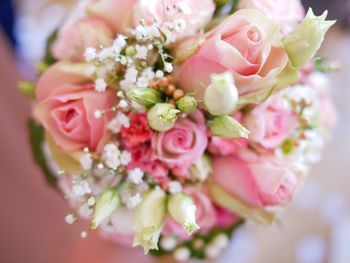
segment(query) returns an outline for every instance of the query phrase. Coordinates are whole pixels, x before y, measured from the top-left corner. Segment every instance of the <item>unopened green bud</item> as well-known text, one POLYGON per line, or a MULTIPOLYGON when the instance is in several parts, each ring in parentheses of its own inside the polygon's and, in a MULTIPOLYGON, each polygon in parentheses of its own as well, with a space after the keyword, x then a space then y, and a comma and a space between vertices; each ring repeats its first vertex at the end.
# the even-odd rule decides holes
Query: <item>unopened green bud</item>
POLYGON ((166 103, 158 103, 149 110, 147 115, 148 119, 148 122, 151 128, 157 131, 164 132, 172 128, 174 125, 177 119, 177 117, 180 112, 174 105, 166 103))
POLYGON ((179 110, 183 113, 188 113, 193 112, 196 110, 197 106, 197 102, 195 98, 187 95, 188 96, 185 96, 179 100, 177 101, 176 105, 179 110))
POLYGON ((143 106, 147 108, 150 108, 156 104, 160 99, 160 93, 157 91, 153 89, 147 88, 136 88, 131 91, 131 98, 138 103, 143 106))
POLYGON ((197 209, 191 197, 184 193, 179 193, 169 197, 168 206, 168 211, 172 218, 183 227, 186 232, 190 235, 195 231, 199 229, 199 227, 196 222, 196 209, 197 209))
POLYGON ((232 117, 227 115, 216 117, 211 121, 210 122, 210 127, 211 131, 214 136, 218 136, 224 138, 231 139, 243 137, 244 138, 248 138, 249 132, 248 130, 232 117))
POLYGON ((101 223, 112 215, 120 205, 120 200, 119 195, 117 190, 113 189, 108 189, 101 194, 96 203, 94 218, 92 222, 92 229, 96 229, 101 223))

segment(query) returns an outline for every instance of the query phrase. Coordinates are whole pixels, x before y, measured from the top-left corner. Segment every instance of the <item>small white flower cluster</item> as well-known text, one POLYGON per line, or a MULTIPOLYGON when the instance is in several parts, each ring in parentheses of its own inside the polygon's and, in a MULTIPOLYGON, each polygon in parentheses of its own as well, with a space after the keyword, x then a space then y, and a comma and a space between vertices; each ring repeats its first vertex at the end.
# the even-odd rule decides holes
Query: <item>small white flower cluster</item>
MULTIPOLYGON (((196 249, 200 250, 204 250, 206 256, 210 259, 215 259, 219 257, 224 250, 229 244, 229 238, 226 234, 222 233, 216 236, 213 240, 211 240, 209 244, 205 244, 205 243, 202 239, 198 239, 194 241, 193 245, 196 249)), ((177 261, 182 262, 187 262, 191 257, 191 252, 189 248, 184 246, 179 246, 174 252, 174 257, 177 261)), ((170 237, 165 237, 161 240, 160 245, 165 251, 171 251, 175 249, 177 245, 177 241, 175 238, 168 236, 170 237)))
POLYGON ((89 153, 85 153, 80 159, 80 163, 84 170, 86 171, 91 170, 93 163, 92 155, 89 153))
POLYGON ((132 29, 132 34, 135 36, 138 41, 144 42, 151 41, 153 40, 161 37, 161 34, 158 28, 157 24, 153 24, 149 26, 146 26, 144 21, 142 20, 141 20, 138 26, 133 30, 132 29))
POLYGON ((121 189, 120 194, 122 202, 128 209, 132 210, 142 202, 142 193, 149 189, 149 187, 147 183, 142 180, 143 176, 143 172, 141 170, 135 169, 134 171, 130 171, 128 177, 128 179, 123 188, 121 189))
POLYGON ((80 198, 88 194, 91 194, 92 192, 92 191, 88 182, 89 181, 87 181, 83 179, 77 178, 78 179, 73 179, 72 189, 72 193, 77 197, 80 198))
POLYGON ((225 234, 220 234, 214 238, 211 242, 205 249, 206 256, 211 259, 215 259, 219 257, 221 254, 227 247, 229 243, 229 239, 227 235, 225 234))
POLYGON ((84 57, 86 62, 90 63, 92 65, 86 69, 86 73, 88 76, 92 76, 96 78, 95 84, 95 88, 97 92, 104 92, 107 87, 109 82, 114 80, 114 74, 116 70, 119 63, 124 64, 130 63, 127 58, 127 57, 121 54, 122 50, 126 47, 127 43, 127 37, 123 35, 119 35, 113 42, 111 46, 107 47, 102 47, 102 45, 98 51, 96 48, 89 47, 85 49, 84 57))
POLYGON ((131 161, 131 154, 127 151, 121 151, 116 143, 110 143, 106 144, 103 151, 102 158, 104 161, 107 167, 111 169, 116 170, 121 166, 127 166, 131 161))
POLYGON ((322 150, 325 145, 325 139, 322 133, 322 127, 319 127, 319 123, 320 114, 322 110, 320 102, 320 91, 315 87, 308 84, 298 84, 287 90, 285 95, 287 107, 298 112, 300 116, 310 127, 306 129, 296 130, 291 137, 293 139, 300 137, 302 131, 303 139, 297 139, 298 143, 293 147, 293 151, 286 155, 281 147, 275 150, 277 157, 284 159, 286 158, 291 161, 300 165, 306 171, 308 171, 307 165, 320 161, 322 150))
POLYGON ((130 121, 129 117, 122 112, 118 112, 116 116, 110 121, 108 125, 108 129, 114 134, 118 134, 121 130, 121 128, 129 128, 130 126, 130 121))
POLYGON ((128 174, 128 181, 133 184, 138 185, 142 183, 143 181, 144 173, 140 168, 136 168, 134 169, 129 171, 128 174))

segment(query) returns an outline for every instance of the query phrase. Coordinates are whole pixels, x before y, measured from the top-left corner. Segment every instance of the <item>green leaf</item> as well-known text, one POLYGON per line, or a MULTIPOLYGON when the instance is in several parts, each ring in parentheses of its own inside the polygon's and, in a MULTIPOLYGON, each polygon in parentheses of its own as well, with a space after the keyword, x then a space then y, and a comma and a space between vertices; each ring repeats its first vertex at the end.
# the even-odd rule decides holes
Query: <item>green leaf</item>
POLYGON ((225 16, 227 16, 234 13, 237 9, 237 7, 239 0, 217 0, 215 1, 217 7, 215 12, 214 17, 225 16))
POLYGON ((28 123, 28 127, 30 143, 33 157, 35 161, 36 164, 40 167, 44 174, 47 182, 48 184, 56 189, 57 189, 57 179, 50 169, 45 155, 43 150, 44 138, 44 128, 39 124, 32 119, 30 119, 28 123))
POLYGON ((33 98, 35 98, 36 87, 34 83, 27 81, 21 81, 18 83, 18 87, 21 92, 28 97, 33 98))
POLYGON ((57 62, 57 61, 56 57, 55 59, 52 53, 52 47, 56 40, 58 36, 58 29, 56 29, 48 38, 46 43, 45 54, 42 60, 38 65, 37 68, 38 73, 41 74, 49 67, 57 62))

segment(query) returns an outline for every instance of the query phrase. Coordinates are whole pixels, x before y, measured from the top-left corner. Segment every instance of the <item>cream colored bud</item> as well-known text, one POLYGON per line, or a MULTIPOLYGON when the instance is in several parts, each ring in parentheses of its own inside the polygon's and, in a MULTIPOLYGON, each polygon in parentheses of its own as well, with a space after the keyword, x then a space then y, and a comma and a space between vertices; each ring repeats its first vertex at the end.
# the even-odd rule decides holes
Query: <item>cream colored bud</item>
POLYGON ((204 154, 190 169, 190 172, 193 179, 203 182, 207 179, 210 173, 212 173, 212 169, 211 162, 210 158, 208 154, 204 154))
POLYGON ((292 64, 295 68, 299 68, 304 65, 312 59, 321 46, 324 39, 326 33, 332 25, 334 25, 336 21, 330 21, 326 19, 328 12, 326 11, 320 16, 315 16, 312 9, 310 8, 305 18, 293 32, 286 36, 283 40, 283 44, 286 51, 292 64))
POLYGON ((195 231, 199 229, 199 227, 196 222, 196 211, 197 209, 191 197, 184 193, 178 193, 169 197, 168 206, 168 211, 172 218, 184 228, 186 232, 190 235, 195 231))
POLYGON ((233 79, 232 73, 228 72, 222 74, 216 75, 218 74, 211 74, 211 84, 207 87, 204 98, 204 102, 206 107, 210 114, 217 116, 226 115, 230 114, 235 110, 238 100, 238 92, 233 79))
POLYGON ((134 241, 133 246, 142 246, 144 249, 146 255, 151 249, 158 249, 158 242, 160 235, 162 229, 164 224, 166 213, 166 203, 167 197, 165 192, 158 187, 154 189, 150 190, 144 194, 142 199, 142 203, 135 208, 134 225, 134 241))
POLYGON ((120 203, 119 193, 114 189, 108 189, 101 194, 96 203, 94 218, 92 222, 92 229, 96 229, 99 225, 113 214, 116 210, 119 207, 120 203))
POLYGON ((180 112, 174 105, 166 103, 158 103, 149 110, 147 115, 149 124, 151 128, 157 131, 164 132, 172 128, 174 125, 177 119, 177 117, 180 112))

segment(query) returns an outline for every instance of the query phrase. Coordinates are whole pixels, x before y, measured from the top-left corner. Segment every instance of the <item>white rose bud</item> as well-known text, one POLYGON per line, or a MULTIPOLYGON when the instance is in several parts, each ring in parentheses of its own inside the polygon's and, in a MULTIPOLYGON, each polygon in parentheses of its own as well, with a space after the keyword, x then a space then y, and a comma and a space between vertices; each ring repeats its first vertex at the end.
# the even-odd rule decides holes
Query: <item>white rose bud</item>
POLYGON ((196 222, 196 209, 197 209, 191 197, 184 193, 179 193, 169 197, 168 206, 168 211, 172 218, 184 228, 186 232, 190 235, 195 231, 199 229, 199 227, 196 222))
POLYGON ((204 102, 206 107, 210 114, 217 116, 226 115, 230 114, 235 110, 238 100, 238 92, 233 79, 232 73, 227 72, 219 75, 215 74, 211 74, 211 84, 207 87, 204 98, 204 102))
POLYGON ((142 203, 135 208, 134 225, 134 233, 135 231, 133 246, 142 246, 144 249, 145 255, 152 249, 158 249, 158 242, 160 235, 161 231, 163 227, 166 214, 166 203, 167 197, 165 192, 158 187, 156 189, 150 190, 143 195, 143 199, 142 203))
POLYGON ((324 39, 326 33, 332 25, 334 25, 336 21, 327 21, 326 19, 328 12, 326 11, 320 16, 315 16, 312 9, 310 8, 305 18, 304 19, 295 30, 283 39, 283 44, 286 51, 292 64, 295 68, 299 68, 304 65, 311 60, 319 49, 324 39))
POLYGON ((232 117, 225 115, 227 116, 222 116, 216 117, 209 123, 211 131, 214 136, 218 136, 224 138, 231 139, 244 137, 242 138, 248 138, 249 132, 248 130, 232 117))
POLYGON ((177 117, 180 112, 174 105, 166 103, 158 103, 149 110, 147 115, 149 124, 151 128, 157 131, 164 132, 172 128, 174 125, 177 119, 177 117))
POLYGON ((108 189, 103 192, 98 199, 96 203, 95 211, 94 216, 92 223, 92 229, 96 229, 102 222, 108 218, 116 211, 120 204, 120 202, 119 193, 114 189, 108 189))

